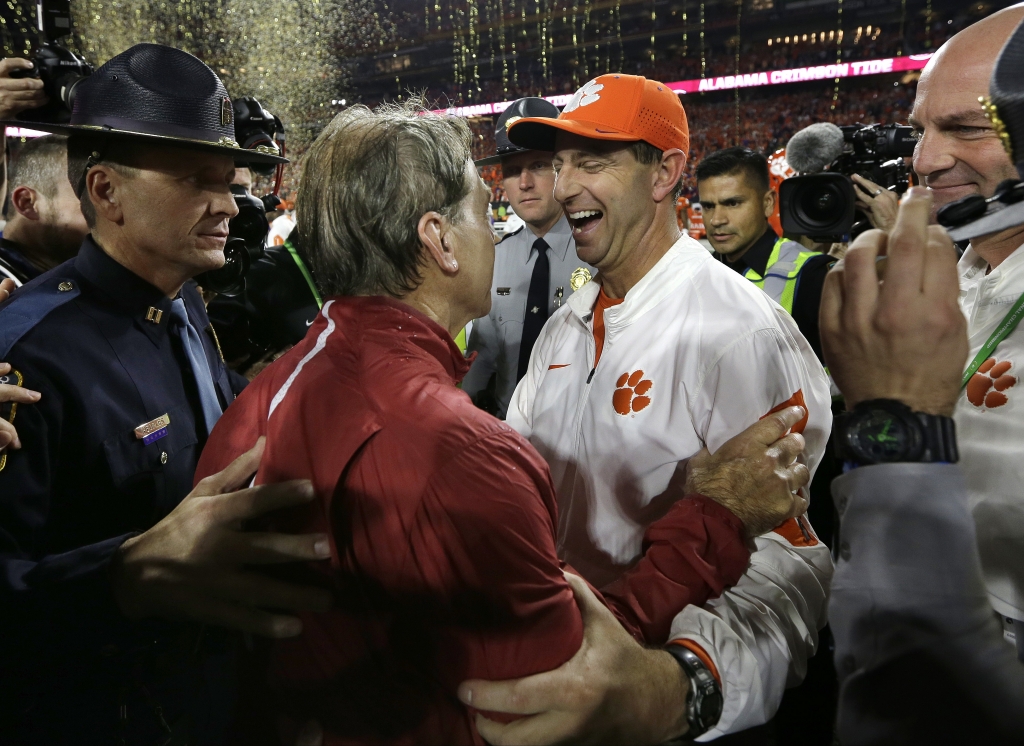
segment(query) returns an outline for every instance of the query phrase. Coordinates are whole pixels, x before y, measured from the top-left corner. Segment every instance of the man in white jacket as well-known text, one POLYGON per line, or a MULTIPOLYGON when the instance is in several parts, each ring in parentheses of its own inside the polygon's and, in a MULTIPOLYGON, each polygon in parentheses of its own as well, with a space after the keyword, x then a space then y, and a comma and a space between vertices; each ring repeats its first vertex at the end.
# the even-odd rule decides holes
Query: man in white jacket
MULTIPOLYGON (((705 449, 712 451, 768 413, 795 403, 805 407, 808 415, 798 426, 806 440, 806 457, 812 473, 825 447, 831 424, 829 387, 823 368, 789 316, 757 288, 717 262, 699 244, 678 232, 674 207, 688 149, 688 125, 678 97, 663 84, 630 75, 604 75, 581 87, 557 120, 523 119, 512 125, 508 136, 520 146, 555 152, 556 196, 568 216, 580 258, 598 268, 600 275, 575 293, 544 327, 508 411, 508 423, 531 440, 550 465, 559 498, 559 555, 598 588, 614 581, 642 556, 645 529, 681 498, 689 459, 705 449)), ((725 704, 716 723, 690 722, 689 735, 705 740, 763 723, 773 716, 785 688, 801 681, 825 618, 832 559, 803 516, 755 539, 749 569, 737 585, 704 606, 674 610, 666 641, 691 650, 713 675, 725 704)), ((597 734, 579 711, 600 709, 601 692, 575 692, 568 675, 562 688, 577 703, 553 702, 537 711, 577 709, 577 717, 551 718, 548 731, 530 734, 533 742, 546 742, 597 734)), ((480 733, 491 743, 505 743, 523 724, 504 726, 481 718, 480 733)), ((465 688, 482 709, 503 710, 486 683, 472 682, 465 688)), ((529 697, 531 680, 526 678, 510 696, 529 697)), ((558 671, 531 678, 542 683, 558 671)))
MULTIPOLYGON (((970 348, 968 370, 954 415, 961 458, 989 600, 1001 618, 1008 642, 1016 642, 1019 657, 1024 661, 1024 416, 1024 388, 1019 381, 1024 364, 1024 326, 1014 326, 1012 310, 1024 304, 1024 226, 1017 226, 974 239, 959 262, 961 305, 967 319, 970 348)), ((1000 11, 956 34, 934 55, 922 76, 910 122, 921 136, 914 157, 914 168, 933 195, 935 210, 971 193, 991 197, 1003 180, 1018 178, 1018 172, 978 100, 989 93, 989 81, 1001 48, 1024 17, 1024 4, 1000 11)))

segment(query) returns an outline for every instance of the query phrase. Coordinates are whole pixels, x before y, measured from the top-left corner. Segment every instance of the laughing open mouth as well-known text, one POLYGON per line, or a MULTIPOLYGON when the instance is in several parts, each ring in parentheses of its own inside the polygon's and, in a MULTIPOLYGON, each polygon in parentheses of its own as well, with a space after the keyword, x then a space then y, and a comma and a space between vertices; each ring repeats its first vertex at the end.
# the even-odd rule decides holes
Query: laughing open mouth
POLYGON ((568 219, 571 225, 574 234, 581 234, 588 231, 599 223, 603 216, 603 212, 596 210, 582 210, 574 212, 568 214, 568 219))

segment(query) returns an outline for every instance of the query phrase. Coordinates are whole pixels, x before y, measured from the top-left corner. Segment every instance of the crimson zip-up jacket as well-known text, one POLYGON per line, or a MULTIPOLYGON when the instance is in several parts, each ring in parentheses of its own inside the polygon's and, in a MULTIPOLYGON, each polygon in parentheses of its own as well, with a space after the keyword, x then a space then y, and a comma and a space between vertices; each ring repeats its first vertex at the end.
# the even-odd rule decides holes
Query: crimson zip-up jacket
MULTIPOLYGON (((331 559, 284 572, 287 579, 333 589, 336 604, 331 612, 302 615, 303 635, 271 643, 244 674, 239 741, 294 743, 296 730, 311 718, 323 725, 326 744, 483 743, 474 726, 472 713, 455 698, 457 685, 470 677, 498 681, 555 669, 579 650, 583 632, 581 617, 558 558, 556 495, 546 463, 526 440, 502 422, 477 409, 457 385, 470 366, 443 328, 400 301, 379 297, 342 297, 329 300, 302 342, 262 373, 219 420, 203 453, 195 481, 222 469, 265 434, 267 442, 256 484, 310 478, 318 498, 310 505, 277 513, 259 528, 291 532, 326 532, 331 538, 331 559)), ((731 512, 701 496, 681 498, 646 534, 644 558, 603 597, 626 629, 639 641, 663 645, 672 618, 688 603, 702 604, 739 579, 749 560, 740 522, 731 512)))

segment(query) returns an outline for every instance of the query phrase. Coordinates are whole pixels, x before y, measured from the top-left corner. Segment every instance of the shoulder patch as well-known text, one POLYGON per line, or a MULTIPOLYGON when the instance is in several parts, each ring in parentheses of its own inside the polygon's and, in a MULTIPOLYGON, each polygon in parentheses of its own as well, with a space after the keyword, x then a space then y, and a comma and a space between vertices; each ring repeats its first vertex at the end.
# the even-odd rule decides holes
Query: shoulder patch
POLYGON ((5 360, 13 346, 29 331, 54 310, 77 297, 81 291, 78 282, 64 277, 53 275, 36 285, 20 289, 13 294, 10 300, 0 307, 0 361, 5 360))
POLYGON ((517 235, 525 229, 525 223, 513 232, 504 234, 501 240, 498 245, 499 245, 507 239, 513 236, 517 235))

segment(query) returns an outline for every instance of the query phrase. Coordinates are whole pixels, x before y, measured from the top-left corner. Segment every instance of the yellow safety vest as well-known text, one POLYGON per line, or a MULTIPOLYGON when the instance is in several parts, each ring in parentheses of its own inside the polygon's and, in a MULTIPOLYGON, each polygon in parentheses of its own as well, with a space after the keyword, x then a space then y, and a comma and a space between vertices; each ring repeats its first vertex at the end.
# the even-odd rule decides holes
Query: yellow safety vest
POLYGON ((775 244, 767 262, 764 277, 752 269, 747 270, 744 276, 764 291, 785 309, 787 313, 792 314, 799 273, 808 260, 821 254, 806 249, 798 243, 780 237, 775 244))
POLYGON ((466 355, 468 343, 467 340, 466 328, 463 328, 455 338, 454 341, 464 356, 466 355))
MULTIPOLYGON (((752 269, 748 269, 743 275, 759 287, 784 308, 792 316, 793 306, 799 273, 807 261, 820 253, 806 250, 798 243, 780 237, 776 242, 766 265, 765 273, 763 277, 752 269)), ((842 398, 826 366, 824 371, 828 377, 834 400, 842 398)))

